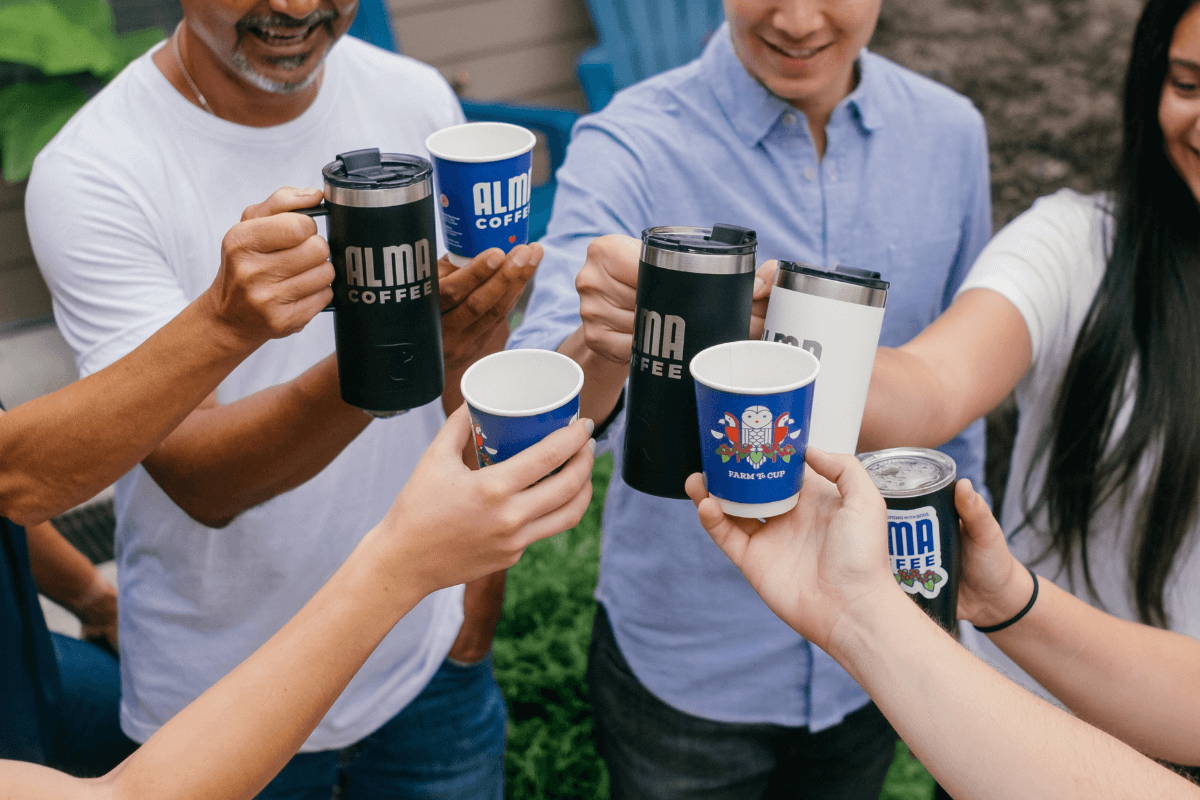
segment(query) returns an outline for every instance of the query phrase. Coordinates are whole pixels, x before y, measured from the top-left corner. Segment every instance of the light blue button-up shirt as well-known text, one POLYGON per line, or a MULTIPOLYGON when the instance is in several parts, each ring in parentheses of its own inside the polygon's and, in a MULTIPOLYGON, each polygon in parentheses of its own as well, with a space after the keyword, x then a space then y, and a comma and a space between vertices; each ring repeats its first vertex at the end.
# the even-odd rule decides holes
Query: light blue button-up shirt
MULTIPOLYGON (((778 258, 879 270, 891 284, 881 338, 884 345, 898 345, 916 335, 946 307, 991 230, 986 138, 981 116, 966 98, 866 51, 859 57, 859 85, 837 107, 827 125, 827 153, 819 159, 804 116, 761 85, 740 65, 726 26, 716 33, 700 59, 623 91, 601 112, 579 121, 564 167, 530 307, 510 346, 555 348, 581 323, 574 281, 591 237, 611 233, 638 235, 646 226, 736 224, 758 231, 759 260, 778 258)), ((606 438, 617 445, 617 463, 607 496, 598 598, 606 606, 620 647, 641 682, 660 699, 685 712, 708 719, 828 728, 868 701, 864 692, 830 657, 798 636, 772 613, 699 525, 690 502, 655 498, 632 490, 619 478, 623 419, 617 418, 606 438)), ((983 463, 983 423, 978 422, 944 448, 957 460, 960 474, 979 481, 983 463)))

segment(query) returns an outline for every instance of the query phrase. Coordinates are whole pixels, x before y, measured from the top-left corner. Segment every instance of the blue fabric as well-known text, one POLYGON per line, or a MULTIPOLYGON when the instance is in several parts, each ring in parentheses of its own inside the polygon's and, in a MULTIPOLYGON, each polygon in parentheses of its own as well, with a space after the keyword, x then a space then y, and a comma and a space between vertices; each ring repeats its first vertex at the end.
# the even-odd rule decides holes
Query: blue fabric
POLYGON ((51 642, 37 598, 37 594, 30 568, 25 531, 0 516, 0 758, 48 764, 54 752, 57 735, 56 712, 60 690, 58 670, 51 642))
POLYGON ((462 665, 446 660, 420 695, 381 728, 353 746, 342 750, 299 754, 293 757, 275 779, 258 795, 258 800, 329 800, 334 786, 341 785, 341 800, 503 800, 503 768, 506 710, 489 658, 479 664, 462 665))
POLYGON ((53 633, 51 637, 59 672, 61 691, 56 713, 59 737, 56 752, 49 762, 52 766, 79 777, 93 777, 105 774, 135 750, 138 745, 122 733, 119 722, 120 680, 118 659, 110 650, 93 643, 53 633))
MULTIPOLYGON (((509 346, 555 348, 579 323, 575 278, 591 237, 611 233, 639 234, 646 226, 736 224, 759 231, 759 259, 784 258, 826 265, 843 264, 880 271, 892 285, 882 331, 883 345, 899 345, 920 331, 946 307, 991 230, 986 138, 982 118, 966 98, 871 53, 861 54, 858 87, 835 108, 827 127, 827 152, 819 160, 803 116, 750 77, 734 54, 727 27, 720 29, 698 60, 621 92, 605 110, 579 121, 559 182, 555 208, 528 312, 509 346)), ((823 730, 868 701, 866 695, 831 658, 801 639, 771 613, 698 524, 690 501, 662 500, 635 492, 620 480, 620 452, 607 497, 598 598, 606 604, 619 645, 640 681, 656 696, 686 713, 725 722, 765 722, 823 730)), ((958 461, 960 473, 979 482, 983 465, 983 427, 978 421, 944 449, 958 461)), ((623 422, 618 418, 608 430, 608 441, 621 442, 623 422)))

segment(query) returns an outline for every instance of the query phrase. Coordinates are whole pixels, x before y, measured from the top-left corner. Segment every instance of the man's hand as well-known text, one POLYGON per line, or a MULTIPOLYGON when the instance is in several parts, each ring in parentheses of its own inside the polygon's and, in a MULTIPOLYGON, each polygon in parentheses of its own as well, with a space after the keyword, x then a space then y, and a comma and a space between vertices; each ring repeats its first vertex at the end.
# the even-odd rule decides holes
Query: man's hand
POLYGON ((885 505, 869 476, 853 456, 830 455, 808 447, 806 459, 808 464, 799 501, 794 510, 764 522, 725 515, 716 499, 707 494, 701 474, 691 475, 685 489, 697 507, 700 521, 716 543, 739 568, 772 611, 809 640, 828 651, 843 619, 870 608, 881 593, 894 593, 894 602, 907 602, 891 574, 887 558, 885 505))
POLYGON ((617 364, 626 364, 630 361, 635 323, 636 294, 641 246, 639 239, 622 235, 609 235, 596 238, 589 244, 585 262, 575 280, 580 299, 581 330, 587 347, 602 358, 617 364))
POLYGON ((593 426, 590 420, 577 421, 503 462, 475 471, 462 464, 461 452, 471 432, 466 406, 459 406, 426 451, 377 531, 391 542, 387 558, 395 558, 396 574, 424 592, 471 581, 512 566, 529 544, 575 526, 590 502, 593 449, 590 437, 593 426))
POLYGON ((955 502, 962 524, 962 570, 958 599, 958 617, 981 626, 994 625, 1009 619, 1021 609, 1031 596, 1033 584, 1028 572, 1010 552, 1003 532, 983 497, 976 492, 968 479, 960 479, 955 488, 955 502))
POLYGON ((315 222, 307 216, 287 212, 319 203, 322 195, 317 189, 282 188, 262 203, 246 208, 239 223, 229 230, 222 241, 220 270, 205 295, 211 314, 240 341, 255 346, 269 339, 287 336, 300 330, 331 301, 332 295, 329 286, 335 276, 326 241, 318 235, 315 222))
POLYGON ((97 580, 90 595, 70 610, 79 620, 82 626, 81 637, 87 640, 104 640, 114 652, 118 650, 118 597, 116 589, 106 580, 97 575, 97 580))
POLYGON ((544 255, 541 245, 534 243, 515 247, 506 256, 501 250, 493 248, 480 254, 468 266, 457 268, 444 258, 439 261, 439 287, 442 317, 444 363, 448 374, 462 369, 490 351, 502 348, 508 333, 508 316, 544 255))

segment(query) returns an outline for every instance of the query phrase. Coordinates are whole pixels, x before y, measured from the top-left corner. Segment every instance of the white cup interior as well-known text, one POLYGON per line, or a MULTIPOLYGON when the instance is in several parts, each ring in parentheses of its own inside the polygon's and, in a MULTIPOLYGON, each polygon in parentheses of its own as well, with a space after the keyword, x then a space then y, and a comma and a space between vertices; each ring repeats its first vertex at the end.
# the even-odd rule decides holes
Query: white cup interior
POLYGON ((461 382, 461 392, 471 406, 486 413, 502 416, 531 416, 553 410, 569 400, 580 391, 584 378, 582 369, 571 358, 553 351, 534 349, 518 349, 496 353, 479 360, 466 371, 461 382))
POLYGON ((488 122, 477 122, 457 125, 442 129, 430 135, 426 141, 426 147, 432 155, 446 160, 462 162, 482 162, 499 161, 520 155, 532 149, 536 141, 534 134, 526 128, 508 123, 488 122))
POLYGON ((695 380, 711 388, 721 391, 740 394, 771 394, 796 389, 814 380, 819 370, 819 361, 806 350, 784 343, 761 341, 737 341, 718 345, 705 349, 694 357, 690 364, 690 371, 695 380))

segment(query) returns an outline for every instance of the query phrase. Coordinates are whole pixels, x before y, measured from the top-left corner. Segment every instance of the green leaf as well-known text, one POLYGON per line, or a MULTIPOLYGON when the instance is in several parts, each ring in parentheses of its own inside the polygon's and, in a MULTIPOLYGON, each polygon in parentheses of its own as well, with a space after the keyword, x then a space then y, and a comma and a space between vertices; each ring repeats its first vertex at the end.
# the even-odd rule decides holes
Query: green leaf
POLYGON ((35 156, 87 99, 86 94, 66 80, 57 80, 38 84, 22 83, 0 90, 0 168, 6 181, 20 181, 28 176, 35 156))
POLYGON ((34 67, 51 76, 88 72, 101 76, 111 74, 116 61, 115 38, 111 31, 97 35, 82 25, 76 24, 48 0, 27 0, 0 7, 0 60, 19 63, 34 67))
POLYGON ((722 463, 726 463, 730 460, 730 456, 725 455, 721 455, 721 457, 722 463))

